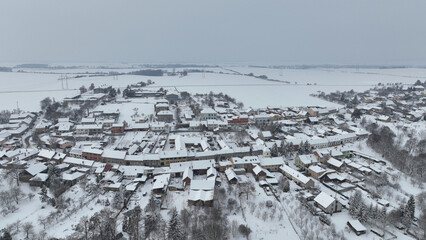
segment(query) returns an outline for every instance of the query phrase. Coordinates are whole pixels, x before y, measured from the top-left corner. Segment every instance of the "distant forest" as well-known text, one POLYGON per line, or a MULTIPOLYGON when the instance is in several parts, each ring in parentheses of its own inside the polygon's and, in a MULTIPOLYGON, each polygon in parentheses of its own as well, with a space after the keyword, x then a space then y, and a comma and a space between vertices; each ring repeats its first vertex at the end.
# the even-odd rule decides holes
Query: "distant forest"
POLYGON ((12 68, 6 67, 0 67, 0 72, 12 72, 12 68))
POLYGON ((140 70, 131 72, 130 74, 133 75, 152 76, 163 76, 163 72, 164 73, 162 70, 152 69, 146 69, 144 70, 140 70))

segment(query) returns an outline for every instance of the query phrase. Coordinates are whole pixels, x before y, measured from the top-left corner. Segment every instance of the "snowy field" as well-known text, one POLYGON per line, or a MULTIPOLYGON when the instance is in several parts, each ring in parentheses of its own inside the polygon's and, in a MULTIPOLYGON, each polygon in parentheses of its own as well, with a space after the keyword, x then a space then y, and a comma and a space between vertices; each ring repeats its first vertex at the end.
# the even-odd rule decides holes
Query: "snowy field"
POLYGON ((379 83, 397 83, 413 84, 418 78, 422 81, 426 80, 426 69, 418 68, 388 69, 276 69, 241 67, 224 67, 224 69, 218 68, 206 68, 205 71, 214 71, 214 73, 191 73, 184 77, 173 76, 153 77, 125 75, 119 76, 117 80, 112 77, 91 77, 73 78, 68 80, 68 90, 63 90, 62 81, 58 80, 64 72, 70 77, 83 73, 106 72, 112 71, 123 72, 129 72, 137 69, 98 69, 90 68, 58 70, 31 69, 35 73, 0 72, 0 95, 1 109, 14 109, 18 105, 20 109, 33 111, 40 108, 39 103, 44 97, 51 97, 58 100, 78 94, 78 88, 84 84, 87 88, 92 82, 96 86, 109 85, 123 88, 130 84, 151 79, 156 83, 150 87, 175 87, 180 91, 186 91, 194 93, 222 92, 231 96, 244 103, 246 107, 285 106, 294 106, 317 105, 338 107, 339 105, 321 100, 308 95, 319 91, 330 92, 338 90, 350 90, 361 91, 366 90, 379 83), (290 82, 290 84, 269 81, 247 76, 226 74, 219 74, 219 72, 230 73, 229 69, 243 74, 266 75, 270 78, 290 82))

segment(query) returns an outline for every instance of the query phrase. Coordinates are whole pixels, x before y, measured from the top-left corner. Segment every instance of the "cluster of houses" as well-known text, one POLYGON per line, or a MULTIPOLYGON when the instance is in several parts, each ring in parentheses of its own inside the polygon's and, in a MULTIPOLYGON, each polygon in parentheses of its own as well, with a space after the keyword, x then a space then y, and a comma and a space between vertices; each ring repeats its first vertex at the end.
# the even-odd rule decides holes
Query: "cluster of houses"
POLYGON ((37 117, 37 113, 22 112, 24 113, 12 114, 11 113, 8 123, 0 124, 0 146, 6 148, 10 148, 21 147, 22 145, 21 137, 32 127, 37 117))
MULTIPOLYGON (((212 205, 215 197, 215 187, 225 180, 232 184, 245 183, 243 175, 252 174, 261 186, 276 186, 279 182, 276 173, 280 173, 303 188, 312 189, 318 184, 322 184, 335 194, 321 191, 309 197, 319 209, 328 214, 338 212, 348 205, 345 193, 359 186, 362 176, 374 173, 381 174, 380 165, 385 165, 384 161, 344 146, 368 137, 369 133, 352 123, 351 110, 319 107, 293 108, 269 107, 262 109, 240 109, 219 98, 214 108, 204 107, 197 116, 186 105, 180 113, 174 104, 179 103, 180 95, 175 91, 147 91, 140 87, 132 86, 134 93, 120 104, 125 104, 131 98, 152 98, 153 112, 132 116, 129 122, 118 122, 122 117, 120 110, 106 107, 91 109, 81 121, 76 122, 64 117, 52 122, 42 119, 33 127, 37 115, 32 113, 13 114, 7 124, 0 125, 0 168, 19 169, 19 180, 35 186, 47 185, 52 167, 60 172, 62 181, 71 186, 89 174, 95 174, 104 190, 133 192, 148 182, 158 202, 167 191, 188 190, 188 204, 212 205), (26 149, 21 147, 22 135, 32 128, 40 137, 44 149, 26 149), (292 147, 291 151, 295 152, 306 147, 307 154, 297 154, 293 161, 272 152, 274 148, 284 148, 283 144, 292 147), (106 139, 114 137, 124 138, 132 136, 125 144, 113 144, 106 139), (224 134, 243 135, 240 139, 230 141, 224 134), (264 127, 275 125, 278 133, 264 127), (141 137, 133 141, 136 134, 141 137)), ((70 103, 105 102, 111 89, 98 89, 63 100, 70 103)), ((357 222, 350 222, 349 226, 362 233, 362 229, 357 222)))

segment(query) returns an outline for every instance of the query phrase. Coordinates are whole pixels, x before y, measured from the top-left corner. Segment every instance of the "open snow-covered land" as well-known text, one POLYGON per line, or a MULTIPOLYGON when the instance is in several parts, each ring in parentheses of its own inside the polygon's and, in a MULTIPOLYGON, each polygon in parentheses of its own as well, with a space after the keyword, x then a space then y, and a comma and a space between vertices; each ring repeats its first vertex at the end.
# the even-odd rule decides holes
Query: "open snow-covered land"
POLYGON ((14 109, 18 105, 20 109, 27 110, 39 109, 39 101, 48 96, 54 98, 59 101, 66 97, 74 96, 82 85, 89 86, 92 82, 97 86, 106 85, 123 88, 130 84, 150 79, 155 82, 154 86, 176 87, 180 91, 186 91, 193 93, 223 92, 236 98, 244 103, 246 107, 283 106, 305 106, 310 105, 333 106, 339 105, 314 98, 309 95, 318 91, 329 92, 339 90, 343 91, 347 90, 364 91, 379 83, 385 84, 398 82, 405 83, 411 83, 417 79, 426 80, 426 69, 418 68, 388 69, 326 69, 279 69, 244 67, 231 67, 219 68, 199 68, 206 73, 194 72, 185 77, 173 76, 152 77, 129 75, 121 75, 117 78, 101 76, 88 76, 94 73, 106 73, 111 72, 128 73, 137 69, 128 68, 110 69, 88 68, 59 70, 29 69, 23 69, 27 72, 0 72, 0 100, 4 109, 14 109), (271 79, 291 82, 290 84, 265 80, 248 76, 237 75, 229 70, 244 74, 265 75, 271 79), (68 90, 64 89, 62 81, 57 80, 66 73, 69 78, 77 75, 85 75, 80 78, 70 78, 68 82, 68 90))

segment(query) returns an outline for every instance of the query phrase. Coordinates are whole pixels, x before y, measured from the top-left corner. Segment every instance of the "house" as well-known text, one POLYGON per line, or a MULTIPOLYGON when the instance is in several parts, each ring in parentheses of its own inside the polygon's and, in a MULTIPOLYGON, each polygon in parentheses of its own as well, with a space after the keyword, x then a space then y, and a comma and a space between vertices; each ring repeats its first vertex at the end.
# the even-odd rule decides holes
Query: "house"
POLYGON ((155 176, 153 180, 154 182, 152 187, 152 191, 156 193, 161 193, 165 192, 168 186, 170 179, 170 174, 163 174, 155 176))
POLYGON ((306 123, 314 125, 314 124, 318 124, 319 123, 319 119, 316 117, 308 117, 305 121, 306 123))
POLYGON ((45 149, 43 149, 38 153, 38 157, 45 161, 49 161, 53 159, 53 158, 56 153, 57 152, 45 149))
POLYGON ((59 147, 59 148, 63 149, 72 147, 72 145, 73 145, 71 141, 61 139, 61 140, 58 141, 59 147))
POLYGON ((355 233, 357 235, 365 234, 367 230, 365 226, 363 226, 359 220, 351 220, 347 222, 347 224, 355 233))
POLYGON ((217 113, 216 111, 210 108, 206 108, 202 110, 200 114, 200 120, 203 121, 216 119, 218 114, 217 113))
POLYGON ((88 124, 86 125, 77 125, 76 127, 75 134, 80 135, 90 135, 101 134, 103 131, 103 126, 101 125, 92 124, 88 124))
POLYGON ((82 158, 82 150, 77 148, 72 148, 69 153, 70 156, 76 158, 82 158))
POLYGON ((213 191, 215 186, 215 181, 213 180, 192 180, 191 183, 190 189, 193 190, 200 190, 209 191, 213 191))
POLYGON ((199 175, 206 174, 209 168, 211 168, 215 166, 215 161, 211 159, 212 160, 204 160, 192 161, 192 168, 194 172, 194 174, 199 175))
POLYGON ((230 161, 232 162, 234 169, 243 168, 247 171, 245 172, 251 172, 254 167, 255 164, 260 164, 260 161, 258 157, 256 156, 244 156, 243 158, 235 157, 230 158, 230 161))
POLYGON ((183 182, 187 183, 185 184, 190 184, 192 179, 193 179, 193 171, 191 167, 187 167, 184 171, 182 177, 183 182))
POLYGON ((103 150, 92 148, 84 148, 82 152, 82 157, 89 160, 101 161, 102 160, 102 156, 103 150))
POLYGON ((225 170, 231 167, 232 167, 232 162, 230 161, 219 161, 217 164, 219 168, 220 173, 221 172, 225 172, 225 170))
POLYGON ((263 140, 269 140, 273 137, 270 131, 262 131, 260 134, 263 140))
POLYGON ((319 180, 319 177, 326 172, 326 170, 318 166, 311 166, 308 169, 309 176, 310 175, 314 178, 318 180, 319 180))
POLYGON ((153 131, 164 131, 166 128, 166 126, 164 122, 153 122, 155 123, 151 123, 150 128, 153 131))
POLYGON ((155 112, 157 112, 157 113, 161 111, 169 110, 169 104, 167 103, 160 103, 162 102, 155 104, 155 112))
POLYGON ((331 158, 327 160, 327 166, 329 166, 329 167, 338 171, 342 171, 344 166, 344 163, 343 162, 338 160, 334 158, 331 158))
POLYGON ((238 180, 237 176, 233 170, 234 169, 229 168, 225 170, 225 174, 229 183, 234 184, 235 184, 239 181, 238 180))
POLYGON ((29 178, 29 182, 30 186, 34 186, 41 187, 46 184, 46 182, 49 176, 47 173, 39 173, 30 179, 29 178))
POLYGON ((299 185, 305 188, 309 188, 314 186, 314 181, 308 177, 307 177, 301 173, 294 169, 286 165, 284 165, 280 167, 280 172, 284 174, 287 177, 291 179, 299 185))
POLYGON ((261 114, 259 115, 255 115, 254 118, 256 124, 263 125, 268 124, 271 120, 269 115, 265 114, 261 114))
POLYGON ((37 164, 32 165, 19 174, 19 180, 25 182, 29 182, 29 180, 35 176, 40 173, 47 173, 48 168, 47 167, 45 164, 41 163, 37 163, 37 164))
POLYGON ((283 157, 273 157, 271 158, 261 158, 260 161, 260 166, 261 166, 266 169, 273 172, 275 171, 279 171, 279 167, 283 165, 284 163, 283 157))
POLYGON ((253 175, 254 175, 256 180, 259 181, 260 179, 264 179, 266 176, 266 172, 263 168, 256 164, 254 168, 252 170, 253 175))
POLYGON ((85 173, 80 172, 76 171, 77 172, 69 173, 64 173, 62 176, 62 178, 66 184, 69 184, 71 186, 75 184, 81 179, 84 177, 85 173))
POLYGON ((146 131, 150 129, 150 127, 148 123, 133 123, 132 125, 131 123, 130 129, 133 131, 146 131))
POLYGON ((108 149, 105 149, 102 154, 102 161, 108 163, 113 163, 122 164, 125 162, 125 158, 127 154, 127 152, 125 151, 120 151, 108 149))
POLYGON ((122 133, 124 133, 125 127, 124 123, 115 123, 117 124, 113 124, 111 127, 111 133, 117 134, 122 133))
POLYGON ((172 122, 173 120, 173 113, 171 111, 167 110, 162 110, 157 113, 157 120, 161 122, 172 122))
POLYGON ((313 164, 317 163, 318 161, 314 154, 308 154, 306 155, 298 155, 295 159, 295 165, 300 168, 303 169, 307 168, 308 167, 313 164))
POLYGON ((322 192, 314 198, 315 205, 317 206, 326 213, 331 214, 332 214, 335 212, 340 212, 342 208, 342 207, 341 203, 337 201, 337 200, 326 193, 324 192, 322 192))
POLYGON ((83 125, 97 124, 96 123, 96 122, 95 118, 82 118, 81 123, 83 125))
POLYGON ((214 197, 214 191, 212 190, 192 190, 191 188, 188 198, 188 203, 193 205, 200 204, 204 206, 212 206, 213 201, 214 197))
POLYGON ((216 169, 214 167, 210 167, 207 171, 207 178, 208 180, 212 179, 215 180, 217 176, 217 174, 218 174, 216 169))
POLYGON ((68 122, 59 122, 55 125, 57 128, 58 133, 63 133, 70 132, 73 125, 72 123, 68 122))

